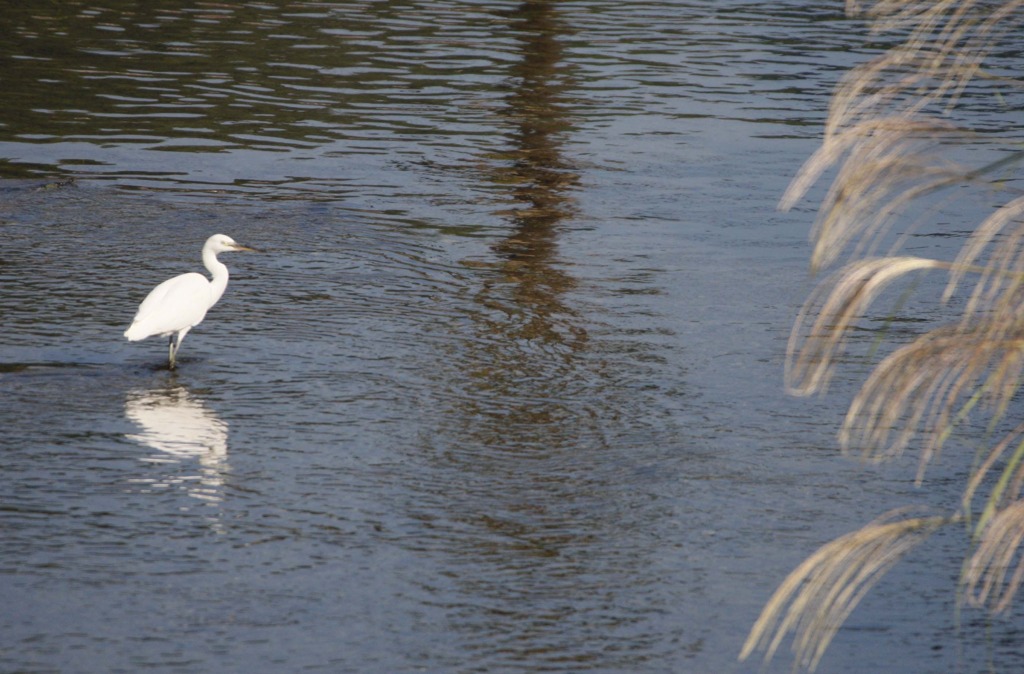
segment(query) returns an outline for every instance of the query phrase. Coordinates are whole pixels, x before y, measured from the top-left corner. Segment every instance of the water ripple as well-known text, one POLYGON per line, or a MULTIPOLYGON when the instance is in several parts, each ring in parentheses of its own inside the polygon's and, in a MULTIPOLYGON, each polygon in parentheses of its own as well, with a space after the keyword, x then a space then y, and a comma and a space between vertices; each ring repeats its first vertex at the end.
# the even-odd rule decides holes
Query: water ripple
MULTIPOLYGON (((799 304, 807 213, 783 217, 772 210, 785 182, 816 142, 829 93, 841 69, 878 51, 836 7, 804 0, 591 2, 413 2, 155 4, 77 0, 59 4, 7 3, 0 45, 6 104, 0 111, 0 422, 4 467, 0 482, 0 584, 6 604, 0 669, 112 671, 730 671, 742 635, 777 581, 805 551, 875 515, 875 506, 914 495, 910 481, 835 468, 833 429, 842 412, 834 400, 787 402, 779 384, 788 325, 799 304), (166 371, 160 340, 129 344, 120 337, 146 290, 169 276, 201 268, 200 243, 218 230, 267 253, 223 256, 233 275, 226 295, 184 342, 177 372, 166 371)), ((858 664, 919 648, 910 662, 932 662, 949 642, 940 616, 920 593, 893 591, 862 607, 865 622, 891 620, 890 610, 925 609, 877 651, 856 634, 837 641, 836 672, 882 669, 858 664)), ((929 560, 914 569, 943 587, 958 570, 929 560)))
MULTIPOLYGON (((395 155, 412 151, 438 166, 458 165, 463 154, 502 146, 515 130, 493 131, 527 31, 508 22, 510 8, 500 2, 467 8, 450 2, 415 3, 415 9, 399 9, 386 3, 358 2, 319 11, 286 12, 256 3, 233 7, 177 10, 159 7, 116 12, 76 2, 70 12, 19 11, 8 18, 15 43, 8 57, 20 63, 8 88, 10 115, 0 111, 0 149, 8 162, 46 161, 67 170, 108 177, 127 187, 159 189, 165 181, 175 189, 232 190, 259 185, 253 194, 278 197, 294 190, 343 197, 346 191, 327 179, 337 154, 379 154, 397 163, 410 160, 395 155), (125 167, 120 149, 136 143, 148 151, 181 153, 181 158, 161 156, 162 172, 138 165, 125 167), (236 159, 231 168, 206 161, 211 153, 228 153, 236 159), (245 153, 281 154, 286 161, 245 161, 245 153), (418 150, 396 141, 415 133, 418 150), (59 143, 64 149, 47 152, 39 143, 59 143), (75 101, 66 107, 54 106, 54 100, 75 101), (308 164, 296 177, 296 161, 308 164), (235 175, 238 163, 249 167, 235 175)), ((808 123, 807 113, 791 108, 809 92, 831 87, 835 77, 819 63, 822 49, 840 54, 856 48, 835 25, 844 21, 839 14, 793 1, 780 8, 729 1, 710 12, 701 4, 648 2, 619 5, 571 3, 562 10, 556 38, 574 91, 560 103, 584 125, 600 124, 614 115, 657 111, 676 117, 723 115, 759 122, 785 114, 796 123, 808 123), (799 33, 814 31, 815 51, 808 51, 799 33), (747 107, 752 89, 762 105, 747 107)))

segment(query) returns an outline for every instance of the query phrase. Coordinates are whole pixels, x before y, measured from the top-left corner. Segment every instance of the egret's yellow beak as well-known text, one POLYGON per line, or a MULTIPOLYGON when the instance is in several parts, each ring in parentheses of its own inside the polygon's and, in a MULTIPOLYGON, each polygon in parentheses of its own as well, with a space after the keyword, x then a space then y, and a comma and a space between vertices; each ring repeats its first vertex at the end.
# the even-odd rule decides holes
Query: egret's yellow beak
POLYGON ((235 243, 232 250, 235 251, 241 251, 256 252, 258 253, 263 252, 255 248, 250 247, 235 243))

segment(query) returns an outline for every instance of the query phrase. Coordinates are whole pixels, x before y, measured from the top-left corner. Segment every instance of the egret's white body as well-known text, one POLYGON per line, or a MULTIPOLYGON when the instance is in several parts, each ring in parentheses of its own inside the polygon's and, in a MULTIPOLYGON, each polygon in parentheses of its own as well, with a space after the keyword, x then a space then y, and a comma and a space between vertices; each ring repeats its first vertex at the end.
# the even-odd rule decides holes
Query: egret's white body
POLYGON ((222 234, 216 234, 207 239, 202 250, 202 260, 212 279, 195 272, 183 274, 167 280, 155 287, 141 303, 132 323, 123 335, 130 341, 137 341, 156 335, 169 337, 168 353, 170 369, 175 367, 177 352, 186 334, 203 320, 207 312, 222 296, 228 284, 229 274, 227 267, 216 258, 222 252, 255 250, 236 243, 232 238, 222 234))

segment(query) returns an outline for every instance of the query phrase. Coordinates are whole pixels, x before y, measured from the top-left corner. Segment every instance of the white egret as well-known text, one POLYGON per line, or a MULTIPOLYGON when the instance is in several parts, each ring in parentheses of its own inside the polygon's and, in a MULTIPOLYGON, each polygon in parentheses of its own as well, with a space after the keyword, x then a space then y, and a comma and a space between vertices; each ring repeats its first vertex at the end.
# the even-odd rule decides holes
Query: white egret
POLYGON ((212 276, 212 281, 199 273, 186 273, 167 280, 155 287, 140 305, 131 325, 123 335, 130 341, 137 341, 156 335, 169 337, 168 349, 169 368, 175 368, 177 352, 186 334, 203 320, 208 310, 221 298, 228 284, 229 274, 227 267, 217 259, 218 253, 234 251, 258 251, 237 243, 232 238, 222 234, 215 234, 207 239, 202 250, 202 258, 205 266, 212 276))

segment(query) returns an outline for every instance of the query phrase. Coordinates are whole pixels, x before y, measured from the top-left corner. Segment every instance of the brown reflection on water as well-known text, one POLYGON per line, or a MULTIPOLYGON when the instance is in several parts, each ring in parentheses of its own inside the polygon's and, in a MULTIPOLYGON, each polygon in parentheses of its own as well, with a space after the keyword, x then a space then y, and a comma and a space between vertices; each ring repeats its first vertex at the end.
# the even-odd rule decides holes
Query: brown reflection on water
MULTIPOLYGON (((505 283, 512 284, 512 300, 528 319, 506 336, 518 338, 547 340, 567 344, 584 336, 577 330, 565 331, 557 317, 571 314, 559 298, 575 284, 559 263, 557 252, 558 224, 575 211, 568 190, 579 182, 575 168, 561 155, 560 146, 572 125, 560 98, 571 85, 570 73, 562 61, 562 45, 558 37, 567 30, 552 4, 545 2, 528 2, 520 6, 518 24, 523 59, 511 72, 512 89, 507 99, 506 114, 514 126, 513 147, 497 156, 509 164, 495 171, 494 181, 509 186, 517 206, 508 213, 513 229, 512 234, 494 246, 494 251, 503 261, 499 266, 505 283)), ((486 292, 481 299, 487 303, 486 292)))
POLYGON ((576 211, 570 191, 580 180, 574 166, 562 155, 561 146, 572 125, 562 98, 572 85, 571 69, 563 63, 562 37, 570 31, 552 2, 523 2, 512 15, 521 60, 511 69, 503 114, 511 124, 510 147, 489 156, 497 164, 488 177, 493 183, 508 190, 511 207, 501 212, 512 226, 509 235, 491 247, 497 260, 487 265, 491 272, 474 300, 482 308, 476 317, 477 340, 468 351, 472 354, 470 370, 476 392, 490 394, 520 426, 533 427, 551 422, 574 366, 572 356, 586 345, 586 334, 577 315, 562 299, 576 284, 558 255, 559 224, 576 211))
MULTIPOLYGON (((438 507, 448 513, 451 528, 433 543, 444 546, 449 572, 458 578, 459 592, 446 598, 454 628, 483 662, 494 664, 542 660, 585 669, 589 663, 606 662, 602 641, 634 627, 643 619, 632 608, 608 609, 617 603, 616 569, 637 569, 637 553, 632 547, 599 548, 620 535, 619 505, 607 482, 607 468, 597 467, 608 448, 607 423, 614 423, 605 372, 588 356, 589 342, 584 319, 567 299, 578 283, 559 254, 559 236, 567 220, 576 214, 572 191, 580 179, 576 168, 561 150, 574 122, 565 110, 573 81, 571 68, 563 62, 564 39, 571 31, 555 2, 524 2, 509 15, 521 60, 510 70, 503 114, 508 120, 510 148, 488 156, 493 165, 486 178, 509 194, 510 207, 502 213, 511 225, 508 235, 491 246, 492 259, 477 265, 483 283, 473 298, 476 310, 454 353, 456 393, 440 423, 444 446, 433 479, 417 476, 427 498, 443 495, 438 507)), ((632 597, 644 593, 645 573, 636 570, 621 589, 632 597)), ((433 513, 427 512, 433 532, 441 530, 433 513)))

